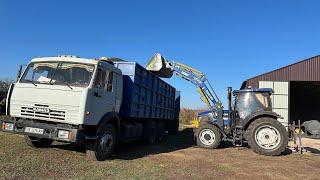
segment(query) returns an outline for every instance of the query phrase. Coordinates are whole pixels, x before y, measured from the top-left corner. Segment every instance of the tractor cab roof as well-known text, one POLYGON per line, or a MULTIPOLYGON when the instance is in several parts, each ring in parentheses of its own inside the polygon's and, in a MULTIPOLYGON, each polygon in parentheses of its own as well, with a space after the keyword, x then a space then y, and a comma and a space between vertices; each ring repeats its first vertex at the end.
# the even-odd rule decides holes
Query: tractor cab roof
POLYGON ((247 89, 235 90, 234 89, 233 94, 236 94, 250 92, 256 92, 260 93, 267 92, 271 94, 274 92, 273 89, 269 88, 252 88, 254 89, 249 88, 247 89))

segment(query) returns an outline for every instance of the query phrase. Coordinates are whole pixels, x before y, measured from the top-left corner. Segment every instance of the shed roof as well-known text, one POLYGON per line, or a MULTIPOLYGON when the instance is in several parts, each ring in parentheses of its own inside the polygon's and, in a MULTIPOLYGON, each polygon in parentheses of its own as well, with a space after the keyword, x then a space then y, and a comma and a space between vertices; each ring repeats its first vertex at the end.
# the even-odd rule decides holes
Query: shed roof
POLYGON ((259 81, 320 81, 320 55, 318 55, 298 62, 278 69, 262 74, 246 80, 242 83, 241 89, 248 88, 246 87, 250 86, 254 88, 258 88, 259 84, 259 81))

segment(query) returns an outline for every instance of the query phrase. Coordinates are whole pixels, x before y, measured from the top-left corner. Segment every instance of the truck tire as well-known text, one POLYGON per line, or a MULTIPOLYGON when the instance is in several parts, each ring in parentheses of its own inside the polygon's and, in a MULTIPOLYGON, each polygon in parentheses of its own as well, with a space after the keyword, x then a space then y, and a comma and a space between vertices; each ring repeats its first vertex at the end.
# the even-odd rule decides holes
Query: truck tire
POLYGON ((53 142, 53 140, 51 139, 41 138, 25 135, 25 142, 26 142, 28 146, 35 148, 46 148, 50 146, 53 142))
POLYGON ((248 133, 248 143, 249 147, 253 149, 256 153, 263 155, 270 156, 274 156, 279 155, 283 152, 284 152, 288 144, 288 134, 285 128, 280 122, 275 119, 268 117, 263 117, 253 121, 249 126, 247 131, 248 133))
POLYGON ((143 130, 143 134, 144 140, 146 143, 146 144, 150 145, 155 144, 157 136, 157 126, 155 122, 150 120, 151 121, 147 121, 144 125, 143 130))
POLYGON ((97 140, 92 142, 87 142, 86 154, 91 160, 98 161, 103 161, 111 157, 111 156, 113 152, 116 147, 117 143, 118 142, 116 129, 113 124, 104 124, 100 125, 97 131, 97 140))
POLYGON ((168 133, 171 135, 176 135, 179 129, 179 120, 173 120, 169 122, 168 127, 169 125, 168 129, 168 133))
POLYGON ((158 121, 157 126, 157 136, 156 138, 158 142, 162 142, 164 140, 165 136, 165 125, 163 121, 158 121))
POLYGON ((203 148, 211 149, 215 149, 216 148, 220 145, 221 141, 221 133, 219 129, 215 126, 210 124, 205 123, 201 123, 199 127, 196 132, 196 141, 197 145, 203 148))

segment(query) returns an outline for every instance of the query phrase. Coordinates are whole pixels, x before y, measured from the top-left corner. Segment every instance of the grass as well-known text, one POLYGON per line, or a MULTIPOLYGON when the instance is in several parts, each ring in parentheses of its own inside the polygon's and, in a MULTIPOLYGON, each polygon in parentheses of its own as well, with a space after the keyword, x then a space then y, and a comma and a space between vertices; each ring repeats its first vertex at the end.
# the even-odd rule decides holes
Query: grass
POLYGON ((119 151, 112 159, 102 162, 91 161, 87 159, 84 148, 76 146, 60 143, 56 143, 49 148, 43 149, 33 149, 25 144, 23 136, 5 133, 0 133, 0 167, 1 179, 46 179, 50 178, 59 179, 223 179, 301 179, 318 179, 318 174, 309 172, 318 172, 320 168, 320 156, 290 154, 277 157, 269 157, 257 155, 247 148, 235 148, 229 147, 215 150, 211 150, 194 147, 192 139, 192 131, 188 129, 181 130, 178 136, 168 136, 164 142, 160 144, 151 146, 146 146, 139 142, 135 142, 120 146, 119 151))

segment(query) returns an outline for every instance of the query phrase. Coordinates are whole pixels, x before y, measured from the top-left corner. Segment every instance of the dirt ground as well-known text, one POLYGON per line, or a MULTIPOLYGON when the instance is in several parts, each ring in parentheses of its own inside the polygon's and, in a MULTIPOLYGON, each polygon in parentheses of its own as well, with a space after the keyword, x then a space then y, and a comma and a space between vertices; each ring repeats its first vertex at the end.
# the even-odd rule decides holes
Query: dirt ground
POLYGON ((241 148, 235 148, 225 145, 221 149, 211 150, 198 148, 193 145, 191 129, 184 129, 176 136, 168 136, 164 142, 160 144, 151 146, 146 146, 141 143, 137 142, 120 146, 119 151, 112 159, 104 162, 96 162, 86 159, 85 148, 61 143, 56 143, 49 148, 43 149, 32 149, 25 144, 23 136, 4 133, 0 133, 0 167, 1 179, 46 179, 50 178, 61 179, 223 179, 319 179, 320 161, 319 151, 315 151, 313 155, 309 153, 301 155, 288 150, 284 155, 275 157, 268 157, 255 154, 253 151, 245 147, 241 148))

